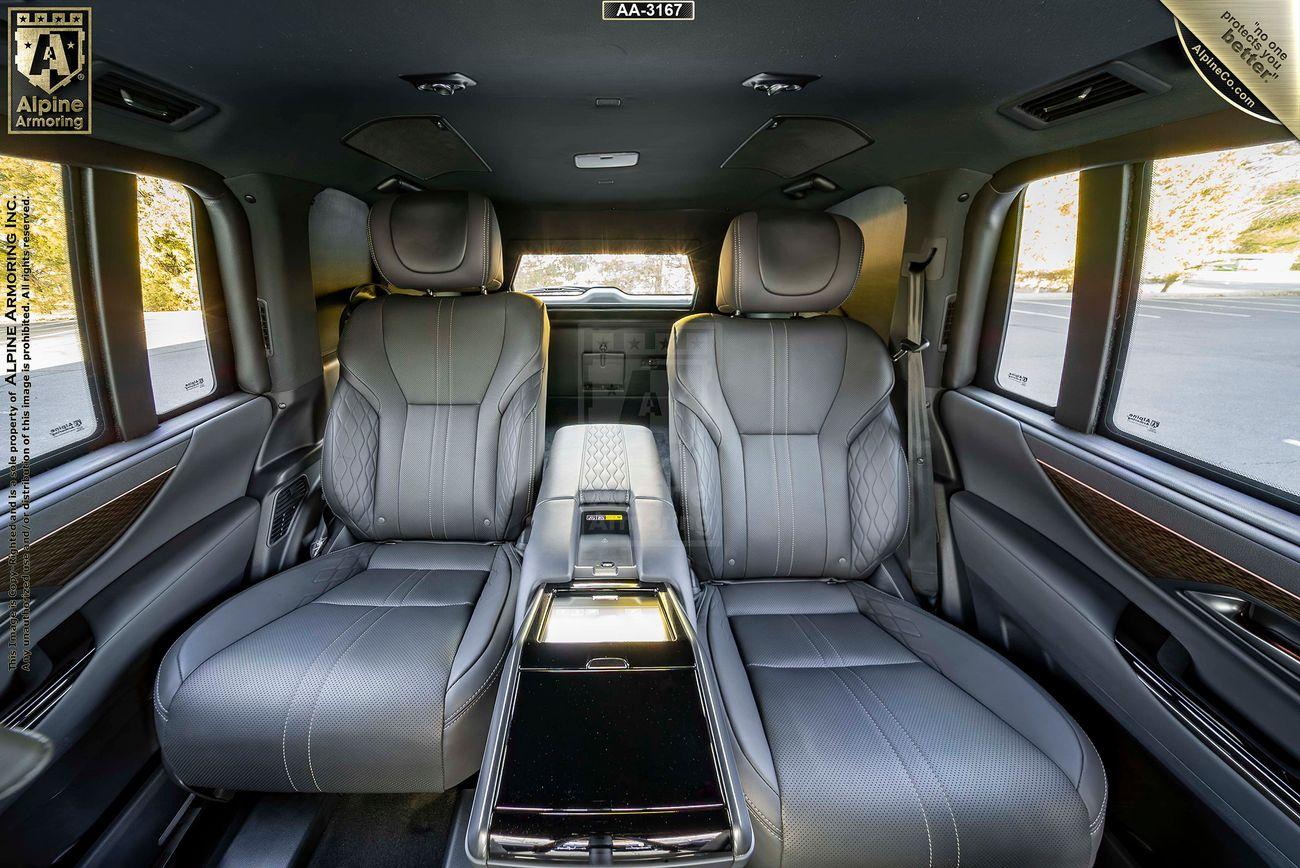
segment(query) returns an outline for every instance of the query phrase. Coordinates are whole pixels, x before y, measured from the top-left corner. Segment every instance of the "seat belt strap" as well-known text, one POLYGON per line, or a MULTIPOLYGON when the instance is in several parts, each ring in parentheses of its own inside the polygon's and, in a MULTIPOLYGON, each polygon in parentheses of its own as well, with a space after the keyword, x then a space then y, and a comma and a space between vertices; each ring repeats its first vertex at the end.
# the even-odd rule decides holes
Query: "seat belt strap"
POLYGON ((925 273, 937 251, 932 248, 925 261, 908 261, 908 302, 907 335, 894 355, 895 362, 907 356, 907 457, 911 482, 911 496, 909 530, 909 554, 910 580, 915 593, 924 601, 934 601, 939 586, 936 518, 934 500, 934 480, 931 458, 929 415, 923 357, 923 352, 930 344, 922 337, 926 281, 925 273))

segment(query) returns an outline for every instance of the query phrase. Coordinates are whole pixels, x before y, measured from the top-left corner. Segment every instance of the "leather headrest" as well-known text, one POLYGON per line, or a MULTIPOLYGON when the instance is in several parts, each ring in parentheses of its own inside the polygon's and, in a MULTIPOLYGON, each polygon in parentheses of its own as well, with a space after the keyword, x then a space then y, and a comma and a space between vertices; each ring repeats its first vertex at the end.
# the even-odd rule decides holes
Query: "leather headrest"
POLYGON ((742 213, 732 220, 724 239, 718 274, 717 307, 722 313, 805 313, 830 311, 842 304, 853 290, 861 268, 864 249, 863 235, 857 225, 846 217, 823 212, 795 211, 763 211, 742 213))
POLYGON ((433 291, 477 292, 498 290, 503 284, 503 261, 499 227, 492 202, 480 194, 463 191, 434 191, 387 196, 375 203, 370 211, 369 230, 373 258, 384 280, 400 288, 433 291))

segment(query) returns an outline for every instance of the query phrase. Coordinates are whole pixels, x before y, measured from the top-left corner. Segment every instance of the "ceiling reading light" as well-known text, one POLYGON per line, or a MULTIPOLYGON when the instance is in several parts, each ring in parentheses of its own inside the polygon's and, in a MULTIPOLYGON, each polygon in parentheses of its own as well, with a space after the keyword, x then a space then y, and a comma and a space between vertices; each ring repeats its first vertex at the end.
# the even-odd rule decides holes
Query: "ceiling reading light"
POLYGON ((769 73, 765 72, 754 75, 742 82, 742 86, 748 87, 770 96, 787 92, 791 93, 801 91, 809 84, 819 79, 818 75, 787 73, 769 73))
POLYGON ((639 158, 639 152, 608 152, 606 153, 595 153, 579 154, 574 156, 575 166, 580 169, 602 169, 631 167, 637 165, 639 158))
POLYGON ((454 95, 476 85, 476 81, 460 73, 451 72, 447 73, 419 74, 411 74, 398 76, 403 80, 411 84, 419 91, 445 96, 454 95))

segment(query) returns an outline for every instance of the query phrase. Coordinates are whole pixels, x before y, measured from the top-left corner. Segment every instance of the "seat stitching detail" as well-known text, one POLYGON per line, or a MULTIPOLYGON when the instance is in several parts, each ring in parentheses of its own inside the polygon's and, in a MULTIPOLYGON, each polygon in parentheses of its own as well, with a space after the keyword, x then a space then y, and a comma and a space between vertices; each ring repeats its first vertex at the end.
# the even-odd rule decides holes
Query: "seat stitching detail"
POLYGON ((484 239, 483 248, 483 265, 482 288, 486 290, 488 282, 488 277, 490 250, 490 204, 485 200, 483 209, 484 217, 484 222, 483 235, 484 239))
POLYGON ((961 862, 961 841, 951 794, 936 770, 928 755, 919 746, 911 734, 896 717, 889 706, 874 690, 859 673, 850 667, 848 670, 882 707, 897 727, 907 738, 913 747, 922 758, 944 795, 956 839, 956 868, 960 868, 961 862))
POLYGON ((854 701, 864 711, 872 725, 881 736, 886 745, 890 748, 912 787, 922 814, 927 837, 927 845, 929 853, 928 864, 933 867, 933 845, 927 811, 915 780, 898 751, 885 734, 876 719, 840 675, 838 670, 833 668, 828 670, 838 679, 845 690, 854 701))
MULTIPOLYGON (((1090 737, 1080 726, 1075 726, 1076 731, 1081 734, 1098 757, 1103 777, 1103 796, 1097 817, 1089 823, 1090 834, 1095 832, 1095 827, 1099 827, 1104 817, 1109 795, 1108 776, 1106 772, 1104 762, 1100 762, 1100 755, 1090 737)), ((1080 782, 1082 784, 1082 767, 1081 765, 1080 782)))
MULTIPOLYGON (((812 640, 810 636, 798 622, 798 616, 789 615, 791 622, 798 628, 805 639, 821 659, 825 665, 821 668, 832 669, 830 666, 823 653, 812 640)), ((807 667, 811 669, 816 667, 807 667)))
POLYGON ((772 456, 773 475, 775 488, 776 518, 776 533, 775 537, 776 549, 774 568, 779 575, 781 548, 782 526, 781 488, 776 449, 775 426, 776 366, 777 358, 775 344, 774 325, 769 319, 769 329, 771 349, 771 372, 769 440, 772 456))
POLYGON ((449 304, 449 323, 447 361, 448 395, 447 417, 444 435, 444 448, 442 474, 442 501, 441 505, 443 532, 444 538, 449 538, 446 513, 447 500, 446 496, 447 466, 449 450, 450 428, 454 406, 453 382, 454 364, 453 360, 454 322, 454 305, 455 299, 450 299, 449 304))
MULTIPOLYGON (((184 674, 180 654, 177 654, 177 662, 178 676, 182 684, 200 668, 223 651, 259 631, 266 628, 310 604, 317 602, 319 597, 330 590, 347 582, 369 569, 369 558, 365 566, 335 584, 328 584, 311 598, 289 609, 258 627, 237 637, 221 648, 206 657, 192 668, 188 676, 184 674)), ((285 573, 298 569, 302 569, 309 563, 320 564, 317 560, 300 564, 285 571, 285 573)), ((365 541, 331 554, 340 554, 358 546, 372 544, 365 541)), ((197 623, 202 623, 223 606, 218 606, 197 623)), ((324 556, 320 560, 325 560, 324 556)))
POLYGON ((679 449, 682 471, 682 497, 684 510, 685 528, 685 546, 689 556, 691 544, 691 528, 689 504, 690 500, 690 491, 686 468, 686 450, 684 438, 679 436, 679 449))
MULTIPOLYGON (((318 792, 323 792, 315 775, 311 751, 311 742, 314 729, 314 722, 320 701, 338 663, 342 661, 356 644, 372 629, 394 610, 392 606, 375 606, 369 612, 382 608, 384 612, 363 630, 331 664, 318 690, 309 719, 306 743, 306 756, 310 775, 318 792)), ((419 571, 412 571, 411 575, 386 595, 385 603, 397 592, 406 581, 416 578, 411 590, 418 584, 419 571)), ((408 590, 402 601, 397 604, 399 608, 412 591, 408 590)))
POLYGON ((156 709, 165 722, 169 722, 168 715, 161 702, 160 695, 160 680, 163 667, 160 665, 158 668, 154 684, 154 700, 156 709))
POLYGON ((301 675, 288 704, 286 708, 284 723, 282 730, 282 758, 287 779, 295 792, 300 792, 292 778, 287 759, 287 730, 290 716, 299 693, 307 675, 324 654, 328 651, 359 622, 380 607, 371 606, 346 627, 324 648, 320 651, 301 675))
MULTIPOLYGON (((526 520, 532 508, 534 477, 537 473, 535 444, 537 424, 537 402, 534 400, 534 406, 529 412, 529 418, 532 422, 529 426, 529 449, 525 470, 527 474, 527 492, 522 519, 526 520)), ((503 529, 502 533, 508 533, 507 529, 503 529)))
POLYGON ((745 801, 750 810, 760 821, 765 828, 775 836, 778 840, 783 841, 783 836, 772 821, 763 814, 754 804, 746 794, 745 801))
MULTIPOLYGON (((433 344, 433 352, 432 373, 435 387, 433 420, 436 427, 438 415, 438 399, 440 395, 440 379, 438 367, 441 335, 440 323, 441 309, 444 300, 439 297, 435 313, 435 328, 433 344)), ((429 467, 426 473, 428 496, 428 524, 430 537, 434 537, 433 526, 433 491, 431 483, 432 454, 434 438, 430 436, 429 467)), ((442 496, 445 503, 445 486, 442 496)), ((400 497, 398 510, 400 513, 400 497)))
MULTIPOLYGON (((787 323, 783 321, 783 335, 785 346, 785 411, 784 442, 791 503, 791 515, 790 526, 791 542, 790 565, 787 575, 794 575, 796 530, 795 519, 795 496, 789 435, 790 395, 790 356, 789 351, 790 343, 787 323)), ((778 510, 780 505, 778 501, 778 510)))
POLYGON ((819 635, 826 643, 829 648, 834 652, 839 664, 839 668, 846 668, 843 657, 836 645, 825 633, 810 616, 806 614, 800 615, 819 635))
POLYGON ((502 668, 510 649, 510 645, 508 642, 489 676, 472 697, 462 704, 452 716, 445 721, 444 730, 453 724, 481 699, 489 687, 494 684, 502 668))

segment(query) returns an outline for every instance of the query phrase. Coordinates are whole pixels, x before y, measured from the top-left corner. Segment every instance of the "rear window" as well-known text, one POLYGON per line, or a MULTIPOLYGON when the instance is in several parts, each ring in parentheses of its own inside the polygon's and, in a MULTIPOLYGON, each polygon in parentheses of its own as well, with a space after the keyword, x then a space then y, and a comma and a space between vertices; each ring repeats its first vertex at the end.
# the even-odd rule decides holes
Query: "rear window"
POLYGON ((1033 182, 1025 189, 1013 286, 996 383, 1006 391, 1048 407, 1055 407, 1062 375, 1072 299, 1079 212, 1079 172, 1075 172, 1033 182))
MULTIPOLYGON (((62 165, 0 155, 0 217, 5 258, 12 263, 13 291, 3 314, 21 344, 4 362, 5 374, 0 380, 0 398, 11 433, 20 432, 20 412, 30 409, 28 455, 33 462, 95 437, 103 429, 89 362, 81 298, 74 283, 73 263, 68 244, 68 220, 65 203, 62 165), (24 284, 29 295, 24 300, 24 284)), ((14 449, 22 442, 19 438, 8 445, 14 449)), ((11 452, 11 461, 21 456, 11 452)))
POLYGON ((161 416, 213 394, 214 374, 201 297, 190 201, 186 188, 176 182, 139 175, 137 191, 140 272, 147 350, 156 410, 161 416))
POLYGON ((1119 389, 1112 406, 1110 424, 1120 434, 1294 497, 1300 496, 1300 143, 1287 142, 1158 160, 1152 164, 1149 204, 1142 248, 1140 277, 1127 344, 1119 364, 1119 389))
POLYGON ((694 300, 696 287, 688 256, 681 253, 644 254, 587 253, 523 254, 516 272, 512 289, 539 297, 548 306, 630 307, 647 308, 689 308, 694 300))

